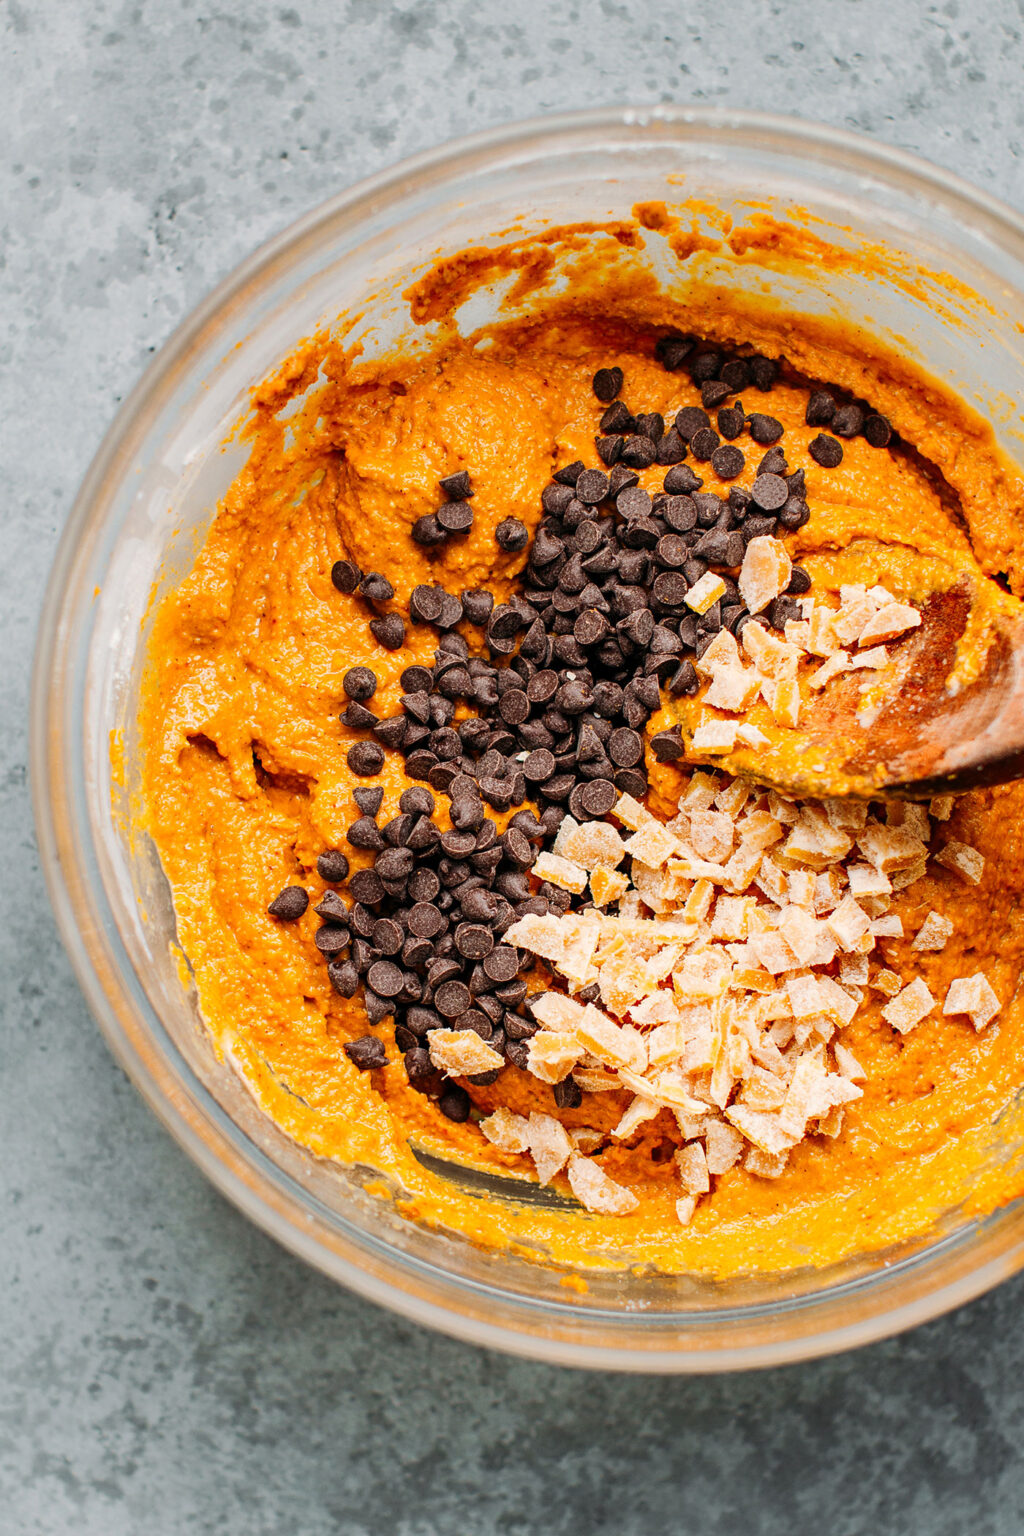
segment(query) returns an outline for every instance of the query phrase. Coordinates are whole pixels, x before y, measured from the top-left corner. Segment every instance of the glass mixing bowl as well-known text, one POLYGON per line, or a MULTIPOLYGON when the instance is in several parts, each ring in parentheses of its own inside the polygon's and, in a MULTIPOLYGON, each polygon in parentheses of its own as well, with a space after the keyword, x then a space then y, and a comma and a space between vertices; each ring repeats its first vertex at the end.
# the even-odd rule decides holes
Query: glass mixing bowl
MULTIPOLYGON (((33 690, 32 773, 42 860, 60 929, 87 999, 116 1057, 173 1136, 227 1197, 290 1249, 366 1297, 464 1339, 544 1359, 582 1366, 672 1372, 743 1368, 839 1350, 920 1322, 985 1290, 1024 1264, 1024 1211, 1016 1204, 979 1223, 948 1213, 925 1241, 822 1269, 724 1282, 636 1272, 590 1274, 586 1295, 566 1287, 563 1273, 405 1222, 364 1188, 365 1173, 319 1160, 278 1131, 210 1046, 175 941, 173 906, 154 848, 131 824, 136 776, 135 707, 152 595, 180 577, 245 453, 229 431, 246 409, 247 391, 305 336, 343 312, 365 316, 353 329, 372 352, 413 338, 401 290, 437 255, 485 242, 497 232, 624 215, 640 200, 699 197, 726 209, 753 200, 842 239, 877 241, 942 276, 923 282, 846 273, 825 280, 812 259, 802 275, 761 270, 756 259, 722 275, 722 281, 767 286, 793 310, 838 310, 918 357, 988 415, 1006 451, 1023 462, 1014 406, 1024 392, 1024 221, 1009 209, 922 161, 842 132, 770 116, 709 109, 659 108, 577 113, 505 127, 427 152, 339 194, 253 254, 177 329, 122 407, 85 478, 60 545, 40 626, 33 690)), ((486 294, 470 320, 486 319, 486 294)))

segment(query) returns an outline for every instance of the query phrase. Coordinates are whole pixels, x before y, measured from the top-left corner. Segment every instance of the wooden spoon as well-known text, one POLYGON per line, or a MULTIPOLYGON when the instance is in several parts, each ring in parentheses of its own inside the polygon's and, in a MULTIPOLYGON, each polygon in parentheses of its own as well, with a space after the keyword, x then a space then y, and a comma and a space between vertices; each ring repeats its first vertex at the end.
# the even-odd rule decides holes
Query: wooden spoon
MULTIPOLYGON (((861 687, 872 673, 857 670, 837 677, 818 699, 806 704, 799 729, 758 752, 753 767, 750 754, 707 761, 758 779, 788 794, 817 797, 851 795, 863 798, 891 795, 917 799, 999 783, 1024 776, 1024 623, 1007 610, 994 609, 988 622, 989 644, 978 678, 957 690, 948 684, 972 609, 973 585, 967 576, 946 591, 933 594, 921 608, 922 625, 892 649, 890 667, 879 677, 878 692, 867 712, 861 687)), ((687 729, 696 722, 688 710, 687 729)))

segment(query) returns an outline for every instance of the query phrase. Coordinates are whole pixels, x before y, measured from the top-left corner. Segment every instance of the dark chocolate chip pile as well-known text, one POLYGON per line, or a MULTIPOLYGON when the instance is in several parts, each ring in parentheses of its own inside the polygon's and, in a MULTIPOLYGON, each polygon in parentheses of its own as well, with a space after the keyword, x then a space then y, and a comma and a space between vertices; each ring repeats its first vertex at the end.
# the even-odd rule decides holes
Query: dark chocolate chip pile
MULTIPOLYGON (((322 922, 314 941, 327 960, 330 983, 348 999, 362 986, 367 1018, 374 1027, 390 1016, 411 1084, 433 1094, 449 1118, 464 1119, 469 1106, 463 1089, 444 1084, 433 1068, 425 1045, 428 1032, 439 1028, 472 1029, 514 1065, 525 1066, 525 1044, 537 1027, 519 1011, 527 991, 520 973, 533 962, 500 940, 503 933, 524 912, 549 910, 545 899, 531 896, 525 873, 545 830, 529 810, 518 814, 501 835, 485 811, 473 780, 464 785, 450 784, 452 829, 443 833, 434 820, 435 795, 424 786, 409 787, 400 798, 399 815, 381 825, 378 820, 383 796, 378 786, 353 791, 360 813, 347 832, 351 845, 372 852, 373 866, 358 871, 350 878, 351 908, 333 891, 328 891, 315 909, 322 922)), ((361 1070, 384 1065, 387 1056, 376 1036, 365 1036, 345 1048, 361 1070)), ((492 1081, 495 1073, 473 1081, 492 1081)))
MULTIPOLYGON (((703 349, 689 338, 668 336, 655 349, 666 370, 689 369, 703 406, 683 408, 670 424, 657 412, 632 412, 619 397, 626 381, 620 367, 599 369, 592 386, 603 409, 595 442, 600 467, 576 461, 559 469, 541 495, 543 511, 517 593, 496 607, 490 592, 420 585, 410 594, 409 619, 441 631, 432 665, 405 668, 400 713, 382 718, 370 707, 378 682, 371 668, 356 666, 345 675, 343 725, 365 735, 348 749, 348 766, 361 779, 378 776, 387 750, 403 753, 407 775, 431 785, 407 789, 398 816, 380 825, 381 789, 359 787, 348 842, 374 859, 350 879, 351 908, 331 890, 315 909, 324 922, 315 938, 334 988, 348 999, 362 986, 371 1026, 391 1016, 410 1082, 433 1096, 451 1120, 467 1118, 469 1095, 433 1070, 424 1037, 437 1028, 472 1029, 515 1066, 526 1066, 526 1041, 537 1027, 522 1012, 531 960, 500 940, 522 914, 566 911, 570 895, 546 882, 533 892, 528 876, 540 847, 551 844, 567 811, 579 820, 603 817, 621 793, 646 794, 645 728, 662 697, 694 694, 700 685, 694 663, 724 626, 737 635, 752 620, 779 629, 801 613, 796 598, 811 587, 807 571, 795 566, 788 591, 756 617, 742 603, 736 579, 749 540, 800 528, 808 519, 803 470, 786 463, 781 422, 733 397, 749 388, 770 392, 778 367, 771 359, 703 349), (732 485, 724 497, 702 490, 704 480, 689 462, 710 464, 720 479, 735 479, 746 467, 743 434, 761 450, 751 490, 732 485), (726 594, 703 616, 686 608, 686 594, 710 568, 722 576, 726 594), (666 469, 660 492, 641 487, 637 471, 656 464, 666 469), (486 654, 473 654, 457 625, 483 627, 486 654), (434 791, 449 797, 450 832, 436 826, 434 791), (502 832, 489 814, 525 806, 502 832), (459 704, 471 712, 455 723, 459 704)), ((818 390, 810 395, 806 421, 884 448, 892 436, 887 420, 818 390)), ((467 532, 473 523, 471 477, 463 470, 440 482, 446 503, 411 529, 414 541, 430 546, 467 532)), ((390 581, 342 560, 331 571, 336 588, 378 604, 394 597, 390 581)), ((405 641, 405 621, 392 611, 369 622, 377 641, 394 650, 405 641)), ((364 1071, 385 1064, 384 1045, 369 1034, 345 1047, 364 1071)), ((515 554, 529 545, 527 526, 511 516, 494 533, 500 549, 515 554)), ((317 862, 322 879, 339 884, 349 873, 345 853, 326 849, 317 862)), ((684 752, 678 727, 652 736, 655 759, 672 762, 684 752)), ((306 892, 291 886, 270 907, 283 920, 303 915, 306 892)), ((809 447, 818 463, 832 466, 843 457, 838 437, 820 436, 809 447)), ((564 1105, 579 1089, 560 1084, 564 1105)))

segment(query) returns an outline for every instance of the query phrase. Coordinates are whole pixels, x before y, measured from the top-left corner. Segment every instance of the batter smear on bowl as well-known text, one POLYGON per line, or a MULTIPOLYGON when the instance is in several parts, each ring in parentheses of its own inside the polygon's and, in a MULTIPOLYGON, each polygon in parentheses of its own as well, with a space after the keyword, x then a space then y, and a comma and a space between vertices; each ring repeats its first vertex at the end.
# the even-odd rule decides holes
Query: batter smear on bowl
POLYGON ((923 612, 965 593, 971 613, 949 675, 968 680, 984 651, 986 615, 1019 609, 1011 561, 995 566, 991 520, 1014 510, 1009 481, 982 424, 891 357, 798 318, 743 315, 648 295, 626 317, 579 289, 466 338, 447 325, 428 352, 367 362, 326 334, 310 341, 254 394, 250 460, 225 499, 190 575, 162 600, 154 620, 145 708, 147 818, 173 889, 180 933, 208 1027, 272 1116, 313 1151, 382 1172, 403 1212, 495 1245, 528 1241, 553 1261, 615 1262, 615 1255, 720 1274, 821 1262, 923 1232, 990 1152, 994 1119, 1019 1088, 1020 786, 912 803, 838 793, 822 701, 854 689, 863 732, 912 693, 923 612), (437 1158, 554 1190, 547 1204, 470 1195, 430 1165, 437 1158))

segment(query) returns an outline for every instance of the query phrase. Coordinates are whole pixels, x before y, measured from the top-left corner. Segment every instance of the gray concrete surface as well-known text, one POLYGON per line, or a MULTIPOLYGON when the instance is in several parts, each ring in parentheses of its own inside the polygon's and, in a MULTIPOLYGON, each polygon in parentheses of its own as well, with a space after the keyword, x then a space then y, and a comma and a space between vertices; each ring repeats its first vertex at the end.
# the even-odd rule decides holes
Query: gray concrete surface
POLYGON ((1008 1536, 1024 1530, 1022 1281, 911 1335, 839 1359, 747 1377, 675 1381, 565 1372, 488 1355, 399 1322, 308 1271, 228 1208, 165 1136, 107 1055, 59 949, 39 875, 29 816, 24 745, 27 678, 35 618, 52 548, 78 480, 122 395, 180 316, 255 243, 340 186, 432 141, 535 111, 621 100, 701 100, 791 110, 912 147, 1024 207, 1024 14, 1019 1, 735 0, 723 5, 597 0, 298 0, 281 6, 258 0, 0 0, 0 466, 0 723, 2 1231, 0 1246, 0 1528, 5 1536, 384 1536, 691 1532, 855 1536, 1008 1536))

